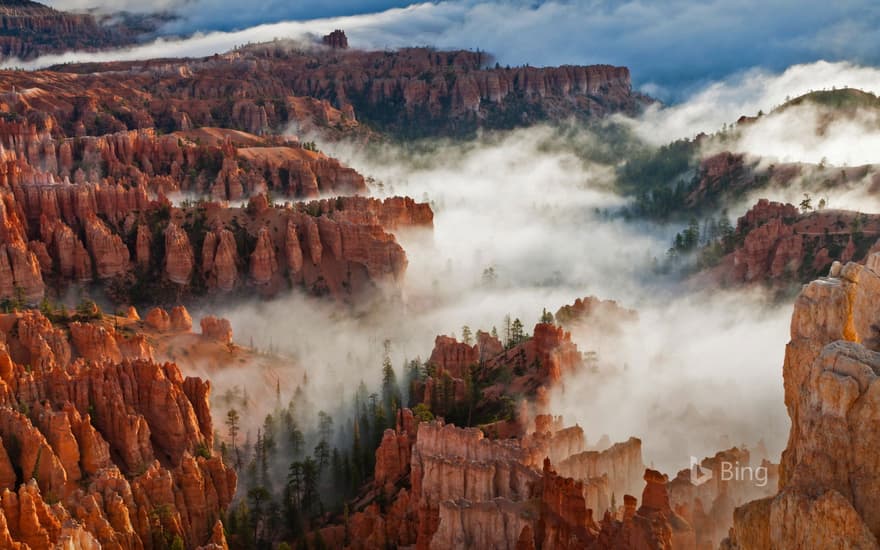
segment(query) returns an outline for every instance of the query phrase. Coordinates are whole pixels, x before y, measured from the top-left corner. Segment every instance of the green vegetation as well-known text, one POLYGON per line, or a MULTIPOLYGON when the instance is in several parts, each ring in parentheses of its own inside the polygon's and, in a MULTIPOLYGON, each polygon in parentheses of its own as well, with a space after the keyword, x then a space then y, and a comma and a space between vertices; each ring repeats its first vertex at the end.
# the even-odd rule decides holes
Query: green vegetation
MULTIPOLYGON (((254 439, 242 429, 242 421, 252 404, 245 391, 231 390, 219 396, 218 403, 230 406, 226 416, 226 438, 218 448, 225 461, 234 465, 239 474, 242 496, 229 510, 225 521, 232 547, 244 549, 269 548, 284 541, 295 548, 306 544, 306 535, 324 522, 324 514, 340 515, 346 510, 345 503, 357 495, 374 470, 376 450, 386 429, 394 426, 403 397, 388 354, 390 343, 386 342, 382 370, 382 384, 379 392, 369 393, 365 384, 360 383, 344 413, 333 416, 324 411, 311 413, 316 407, 310 402, 308 382, 305 378, 285 407, 281 402, 280 389, 276 387, 276 403, 274 411, 266 416, 254 439)), ((420 410, 421 417, 430 417, 430 412, 420 410)), ((377 498, 377 502, 383 510, 387 504, 377 498)), ((317 541, 311 539, 311 547, 315 549, 317 541)))
POLYGON ((666 259, 663 265, 657 267, 660 272, 668 272, 672 270, 683 270, 688 271, 705 269, 715 266, 726 255, 733 252, 738 242, 735 230, 724 211, 718 218, 712 217, 706 218, 702 224, 694 217, 690 219, 687 227, 675 235, 671 246, 667 252, 666 259))
POLYGON ((880 98, 872 93, 852 88, 842 88, 829 90, 813 91, 788 101, 778 108, 777 111, 808 103, 838 110, 880 109, 880 98))
POLYGON ((629 157, 618 171, 618 188, 623 194, 633 197, 633 205, 626 211, 627 216, 660 219, 668 219, 684 212, 687 195, 699 182, 698 170, 697 146, 695 142, 688 140, 679 140, 655 150, 638 152, 629 157))

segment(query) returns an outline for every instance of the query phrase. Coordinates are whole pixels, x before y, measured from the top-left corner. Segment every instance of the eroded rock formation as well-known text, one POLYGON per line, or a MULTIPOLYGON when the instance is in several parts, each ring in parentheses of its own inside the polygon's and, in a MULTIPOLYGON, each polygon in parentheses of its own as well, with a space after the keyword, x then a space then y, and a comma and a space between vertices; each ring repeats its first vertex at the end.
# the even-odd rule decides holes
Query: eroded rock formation
POLYGON ((237 128, 259 136, 294 122, 304 130, 319 128, 332 135, 362 133, 356 120, 369 120, 373 125, 405 136, 442 133, 453 134, 467 133, 479 127, 502 128, 576 116, 587 118, 618 112, 636 112, 647 99, 632 90, 628 68, 603 65, 550 67, 546 68, 487 66, 491 58, 483 52, 461 51, 442 52, 427 48, 404 48, 393 51, 366 52, 343 48, 345 35, 333 33, 328 38, 330 49, 304 51, 283 41, 257 45, 206 58, 175 61, 163 60, 67 65, 56 70, 21 74, 9 72, 0 76, 0 84, 4 90, 26 90, 30 93, 13 92, 0 99, 8 112, 22 114, 27 108, 70 136, 153 127, 169 132, 205 127, 237 128), (129 102, 121 98, 137 97, 141 101, 129 102))
MULTIPOLYGON (((425 380, 415 383, 411 391, 417 400, 429 406, 435 413, 448 418, 458 418, 468 394, 468 384, 479 384, 482 388, 480 400, 466 416, 473 421, 484 417, 503 416, 511 395, 518 395, 539 400, 552 385, 563 384, 563 374, 576 372, 583 364, 581 354, 571 339, 571 335, 562 328, 551 323, 540 323, 535 326, 533 335, 516 344, 505 347, 498 338, 481 331, 477 332, 475 344, 468 344, 447 336, 438 336, 428 363, 430 374, 425 380)), ((497 436, 523 436, 527 428, 520 419, 508 414, 512 418, 485 427, 497 436)))
POLYGON ((680 471, 676 477, 669 482, 668 489, 671 507, 693 527, 698 548, 716 548, 727 535, 733 523, 733 510, 751 500, 775 494, 779 477, 779 465, 770 463, 766 458, 753 457, 749 450, 734 447, 720 452, 701 461, 698 470, 689 469, 680 471), (707 481, 695 483, 693 475, 707 476, 707 481))
POLYGON ((594 296, 590 296, 583 298, 579 298, 569 305, 562 306, 555 314, 555 321, 562 326, 569 330, 585 328, 605 334, 619 332, 626 323, 631 323, 638 319, 637 313, 633 310, 624 307, 612 300, 602 300, 594 296))
POLYGON ((790 204, 783 204, 762 199, 738 220, 733 239, 736 248, 716 267, 702 275, 727 284, 738 284, 770 281, 785 282, 808 280, 827 271, 833 261, 864 261, 880 239, 880 216, 847 211, 826 209, 803 213, 790 204))
POLYGON ((80 51, 116 47, 136 42, 138 34, 155 29, 156 22, 146 17, 136 18, 132 16, 123 17, 115 22, 104 22, 90 14, 58 11, 45 5, 27 0, 6 1, 0 8, 0 57, 15 58, 21 60, 28 60, 47 53, 60 53, 70 50, 80 51))
POLYGON ((880 488, 875 449, 880 442, 874 416, 877 410, 875 382, 880 372, 877 301, 880 296, 880 256, 869 257, 867 266, 851 263, 833 268, 831 277, 819 279, 806 286, 796 300, 783 370, 786 406, 792 422, 788 443, 782 457, 778 493, 774 496, 748 503, 734 511, 735 522, 724 548, 741 549, 817 547, 879 548, 880 518, 876 501, 880 488))
POLYGON ((219 341, 226 344, 231 344, 233 336, 232 330, 230 322, 226 319, 210 316, 205 316, 200 321, 200 325, 203 336, 219 341))
POLYGON ((97 280, 112 288, 114 298, 122 302, 153 300, 177 301, 181 293, 232 292, 251 285, 269 296, 290 285, 299 285, 316 294, 330 294, 345 299, 372 285, 399 281, 407 265, 405 253, 389 230, 432 227, 433 215, 429 207, 400 196, 382 200, 359 197, 343 197, 272 208, 261 194, 243 208, 204 202, 174 207, 162 200, 149 200, 141 187, 126 189, 121 185, 64 184, 13 185, 11 192, 0 189, 3 207, 0 214, 0 294, 0 298, 38 302, 44 293, 46 276, 59 283, 76 283, 97 280))
POLYGON ((214 434, 208 406, 210 384, 197 378, 185 378, 174 363, 154 363, 150 346, 142 336, 115 332, 112 324, 99 321, 69 321, 69 333, 55 326, 36 310, 0 315, 0 490, 0 543, 7 549, 22 543, 31 548, 90 548, 151 549, 164 540, 180 539, 188 549, 216 540, 216 524, 234 494, 236 477, 212 451, 214 434))
POLYGON ((69 190, 70 198, 55 197, 40 187, 24 191, 31 210, 54 218, 63 217, 68 225, 74 213, 79 219, 91 207, 115 223, 128 210, 142 208, 147 201, 147 192, 162 193, 182 192, 213 196, 218 199, 238 200, 269 190, 279 197, 315 198, 323 194, 364 194, 367 190, 364 178, 354 170, 321 153, 305 149, 297 142, 277 137, 261 137, 236 131, 209 127, 162 136, 150 127, 95 136, 72 138, 58 137, 51 127, 42 129, 32 124, 0 122, 0 183, 7 187, 67 182, 96 184, 93 190, 69 190), (66 202, 75 202, 72 209, 66 202))
POLYGON ((402 410, 395 430, 387 430, 376 456, 376 475, 373 487, 362 501, 364 507, 351 516, 346 526, 324 527, 322 537, 331 545, 350 548, 373 548, 379 546, 414 546, 418 548, 581 548, 600 549, 623 548, 652 549, 671 548, 696 549, 695 534, 691 525, 671 508, 666 477, 641 465, 640 444, 637 440, 622 444, 633 453, 613 449, 599 457, 597 469, 584 478, 565 477, 554 471, 549 457, 565 448, 584 449, 583 432, 578 428, 560 428, 561 420, 538 416, 535 423, 539 430, 517 440, 489 440, 477 429, 464 429, 438 422, 415 424, 410 411, 402 410), (624 505, 618 509, 612 507, 611 479, 624 472, 631 478, 623 481, 624 486, 642 489, 642 507, 637 507, 637 498, 621 495, 624 505), (381 492, 387 504, 383 508, 369 501, 381 492))
POLYGON ((322 37, 323 44, 334 49, 348 49, 348 40, 344 32, 344 31, 338 29, 322 37))

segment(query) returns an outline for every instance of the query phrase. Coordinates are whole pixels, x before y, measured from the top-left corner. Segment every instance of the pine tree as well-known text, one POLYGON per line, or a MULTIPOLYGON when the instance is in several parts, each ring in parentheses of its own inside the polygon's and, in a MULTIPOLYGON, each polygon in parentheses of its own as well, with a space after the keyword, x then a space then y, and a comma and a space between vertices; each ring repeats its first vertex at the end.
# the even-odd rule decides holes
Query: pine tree
POLYGON ((255 454, 253 463, 255 471, 258 467, 258 472, 254 473, 255 484, 266 484, 268 481, 268 459, 265 444, 265 439, 260 429, 258 429, 257 436, 257 441, 255 445, 255 454), (259 472, 259 477, 255 474, 259 472))
POLYGON ((329 442, 332 436, 333 430, 333 419, 325 411, 319 411, 318 416, 318 428, 320 439, 329 442))
POLYGON ((228 429, 230 441, 232 446, 235 457, 235 466, 237 470, 241 465, 241 459, 236 441, 239 430, 239 425, 240 417, 238 413, 235 409, 230 409, 227 414, 226 424, 228 429))
POLYGON ((285 421, 288 440, 291 450, 292 456, 296 458, 300 457, 304 449, 304 433, 299 429, 298 424, 291 414, 286 413, 284 417, 285 421))
POLYGON ((332 449, 330 462, 333 486, 334 490, 345 492, 347 488, 344 483, 345 476, 342 456, 337 447, 332 449))
POLYGON ((513 322, 511 329, 511 339, 512 345, 517 345, 524 340, 524 328, 522 323, 517 317, 513 322))
POLYGON ((319 475, 324 469, 329 462, 330 458, 330 449, 329 444, 326 439, 321 439, 314 449, 314 454, 317 464, 319 475))
POLYGON ((416 386, 421 380, 421 365, 419 359, 414 359, 407 364, 406 371, 406 379, 407 401, 408 405, 411 407, 415 405, 413 401, 414 393, 416 386))
POLYGON ((292 504, 297 508, 301 508, 303 491, 303 463, 299 461, 294 461, 289 465, 287 481, 288 496, 292 504))
POLYGON ((471 345, 473 341, 473 333, 468 325, 464 325, 462 328, 462 342, 468 345, 471 345))
POLYGON ((804 193, 804 199, 800 202, 799 207, 802 213, 806 213, 813 210, 812 203, 812 199, 808 193, 804 193))
POLYGON ((390 358, 386 356, 383 362, 382 373, 382 399, 386 410, 390 416, 402 401, 400 389, 397 380, 390 358))
POLYGON ((307 457, 302 463, 302 506, 305 511, 317 511, 321 514, 322 506, 318 489, 319 471, 316 461, 311 457, 307 457))
POLYGON ((541 323, 549 324, 553 324, 554 322, 554 317, 552 313, 550 312, 545 308, 544 307, 543 312, 541 318, 541 323))
POLYGON ((267 455, 274 456, 276 449, 276 422, 274 418, 270 413, 265 417, 262 429, 263 433, 263 439, 264 449, 267 455))
POLYGON ((364 470, 362 460, 362 452, 361 435, 358 420, 355 418, 353 429, 353 438, 351 460, 351 487, 351 493, 357 491, 363 478, 364 470))

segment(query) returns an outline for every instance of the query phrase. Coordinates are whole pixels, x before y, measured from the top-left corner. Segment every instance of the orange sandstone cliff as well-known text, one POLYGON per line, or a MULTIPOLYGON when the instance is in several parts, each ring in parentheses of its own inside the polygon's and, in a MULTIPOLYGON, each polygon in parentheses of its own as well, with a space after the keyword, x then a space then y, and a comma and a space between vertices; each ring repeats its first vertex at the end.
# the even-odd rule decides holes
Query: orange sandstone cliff
POLYGON ((719 265, 699 275, 728 284, 738 284, 762 282, 793 282, 810 279, 827 272, 833 261, 865 261, 869 253, 877 250, 880 237, 880 216, 849 211, 826 209, 802 213, 794 206, 761 199, 743 216, 739 219, 733 236, 734 248, 719 265))
MULTIPOLYGON (((175 364, 154 362, 152 348, 141 333, 117 332, 112 325, 93 318, 63 315, 54 324, 37 310, 0 315, 0 536, 2 548, 102 548, 138 549, 163 548, 179 539, 188 549, 210 544, 225 547, 219 522, 235 491, 236 476, 212 450, 214 435, 209 409, 210 383, 183 376, 175 364)), ((188 313, 181 309, 172 315, 177 330, 184 330, 188 313)))
POLYGON ((876 499, 879 493, 876 453, 872 450, 878 443, 874 384, 880 370, 880 343, 877 332, 877 301, 880 296, 880 255, 872 254, 865 265, 853 263, 833 265, 830 276, 806 285, 796 301, 791 326, 791 340, 787 346, 783 370, 786 406, 792 423, 787 447, 783 454, 777 495, 743 505, 735 510, 733 527, 723 548, 740 550, 766 548, 879 548, 880 520, 876 499))

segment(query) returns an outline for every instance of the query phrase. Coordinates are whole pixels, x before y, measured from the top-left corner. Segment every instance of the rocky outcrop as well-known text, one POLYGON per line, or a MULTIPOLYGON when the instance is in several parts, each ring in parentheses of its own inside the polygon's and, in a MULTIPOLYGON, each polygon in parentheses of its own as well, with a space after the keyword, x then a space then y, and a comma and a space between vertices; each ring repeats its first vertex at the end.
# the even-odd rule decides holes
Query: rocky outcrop
POLYGON ((593 296, 578 298, 570 305, 565 305, 558 309, 554 317, 557 324, 569 330, 587 328, 604 334, 619 333, 623 325, 636 321, 638 317, 636 311, 624 307, 613 300, 603 300, 593 296))
POLYGON ((35 303, 43 297, 45 288, 41 272, 41 268, 37 256, 20 242, 14 242, 7 244, 0 245, 0 296, 7 298, 35 303))
MULTIPOLYGON (((683 198, 684 206, 689 209, 706 211, 723 207, 726 201, 765 189, 792 187, 796 185, 805 190, 818 194, 825 193, 827 189, 849 189, 862 187, 868 182, 874 189, 880 180, 874 165, 853 166, 835 166, 823 162, 817 165, 813 164, 786 162, 739 153, 723 151, 690 161, 695 173, 683 198)), ((722 134, 710 137, 702 134, 687 146, 696 157, 700 151, 712 151, 729 146, 731 134, 722 134)), ((838 109, 821 118, 827 122, 846 115, 846 109, 838 109)), ((741 120, 737 126, 744 127, 750 122, 741 120)), ((817 128, 816 137, 826 130, 817 128)), ((818 197, 813 206, 818 206, 818 197)))
POLYGON ((188 237, 187 233, 174 223, 170 223, 164 233, 166 253, 164 263, 165 274, 171 282, 181 285, 185 285, 189 283, 194 265, 194 252, 188 237))
POLYGON ((414 418, 411 409, 398 409, 395 429, 389 429, 385 431, 379 447, 376 452, 376 462, 374 473, 373 483, 390 494, 394 485, 409 474, 413 444, 415 443, 418 425, 414 418))
POLYGON ((96 274, 99 279, 105 279, 125 274, 129 271, 129 251, 119 235, 114 235, 100 219, 93 217, 86 222, 85 232, 87 246, 92 258, 96 274))
POLYGON ((202 263, 201 268, 209 286, 224 292, 233 291, 239 282, 239 260, 237 252, 237 247, 233 233, 227 229, 218 229, 207 234, 203 243, 202 252, 202 263))
MULTIPOLYGON (((641 441, 636 438, 631 438, 625 442, 617 443, 604 451, 584 451, 558 459, 556 468, 560 475, 571 478, 585 480, 606 476, 605 487, 605 498, 608 494, 619 495, 638 493, 644 466, 642 462, 641 441)), ((590 507, 597 510, 606 508, 610 504, 606 502, 603 506, 594 505, 590 507)))
POLYGON ((337 29, 322 37, 322 43, 327 46, 333 49, 348 49, 348 40, 343 30, 337 29))
POLYGON ((99 323, 71 322, 69 336, 36 311, 0 316, 3 339, 0 345, 0 497, 0 543, 12 549, 21 543, 33 548, 55 547, 140 549, 154 548, 156 531, 178 538, 190 549, 216 539, 216 522, 231 501, 235 487, 235 474, 212 452, 214 435, 208 401, 211 385, 197 378, 184 378, 174 363, 156 364, 146 343, 132 344, 139 336, 125 336, 99 323), (159 517, 152 512, 157 509, 165 510, 159 517))
POLYGON ((200 324, 202 335, 208 338, 219 341, 225 344, 232 344, 233 334, 231 324, 227 319, 210 316, 205 316, 200 320, 200 324))
POLYGON ((880 216, 847 211, 823 209, 801 214, 793 205, 773 202, 762 199, 739 220, 732 238, 736 248, 715 268, 700 275, 710 280, 730 284, 806 281, 826 272, 833 261, 865 261, 869 250, 880 238, 880 216))
POLYGON ((481 358, 480 347, 476 345, 470 345, 464 342, 458 342, 455 338, 443 335, 438 335, 435 340, 435 344, 428 362, 438 368, 438 376, 447 373, 456 378, 463 378, 467 373, 469 368, 478 364, 481 358))
POLYGON ((171 327, 171 322, 169 314, 162 307, 155 307, 148 312, 144 320, 145 324, 156 331, 163 332, 169 331, 171 327))
MULTIPOLYGON (((631 91, 628 69, 620 67, 600 66, 544 68, 483 68, 489 57, 479 52, 437 52, 425 49, 410 48, 398 50, 391 58, 371 52, 351 52, 344 55, 325 56, 322 64, 315 68, 301 67, 302 74, 289 82, 297 92, 307 92, 314 97, 331 99, 344 113, 352 109, 360 119, 374 119, 373 115, 393 102, 403 106, 386 126, 393 130, 404 130, 411 133, 449 132, 454 124, 492 127, 501 123, 489 113, 534 107, 532 122, 559 117, 562 113, 594 116, 620 110, 635 110, 641 99, 631 91)), ((298 64, 299 60, 289 55, 286 61, 298 64)))
POLYGON ((250 257, 250 276, 256 285, 266 285, 271 284, 274 277, 278 272, 278 267, 274 245, 266 228, 262 228, 258 235, 255 248, 250 257))
POLYGON ((434 539, 435 533, 453 535, 453 530, 437 531, 441 522, 441 503, 448 503, 443 508, 450 523, 456 515, 468 514, 469 503, 492 502, 497 498, 513 503, 527 501, 538 494, 539 472, 525 465, 527 452, 513 442, 485 440, 482 431, 475 429, 461 429, 450 425, 427 424, 420 426, 413 452, 412 467, 412 497, 418 508, 418 547, 454 548, 457 538, 434 539), (450 498, 457 501, 458 505, 449 505, 450 498))
POLYGON ((44 130, 27 123, 0 122, 0 157, 6 160, 0 166, 0 183, 7 187, 23 186, 18 197, 38 219, 43 212, 51 219, 62 217, 70 225, 75 225, 74 215, 83 223, 90 211, 102 215, 112 223, 119 222, 128 211, 145 207, 148 202, 146 193, 168 193, 176 191, 212 196, 221 200, 237 200, 269 191, 280 197, 315 198, 322 194, 364 194, 367 190, 364 178, 354 170, 321 153, 305 149, 297 142, 269 136, 264 138, 242 132, 213 128, 181 132, 177 135, 158 135, 154 129, 147 128, 72 139, 59 138, 52 130, 54 124, 44 130), (91 187, 64 191, 47 189, 46 184, 70 182, 91 183, 91 187), (68 203, 74 203, 75 208, 66 207, 68 203))
POLYGON ((144 320, 144 324, 148 327, 160 333, 169 332, 190 332, 192 329, 192 319, 187 309, 183 306, 175 306, 170 313, 161 307, 152 308, 147 314, 144 320))
MULTIPOLYGON (((616 472, 629 471, 632 465, 620 452, 612 450, 600 463, 609 470, 584 479, 561 476, 553 470, 548 453, 560 454, 560 459, 568 458, 562 449, 583 450, 583 432, 578 428, 561 428, 561 419, 541 416, 536 421, 537 431, 519 440, 489 440, 479 430, 458 428, 438 422, 422 423, 415 429, 410 412, 401 411, 395 430, 387 430, 376 455, 376 473, 373 492, 383 491, 386 504, 382 511, 373 503, 352 514, 346 526, 328 527, 321 531, 325 541, 339 547, 413 546, 417 548, 579 548, 696 549, 693 528, 671 509, 665 476, 641 466, 641 456, 636 461, 641 468, 624 485, 644 489, 641 508, 634 497, 623 497, 627 511, 613 510, 608 481, 616 472)), ((623 444, 638 453, 640 444, 623 444)))
MULTIPOLYGON (((440 52, 429 48, 404 48, 393 51, 366 52, 336 47, 305 51, 283 41, 241 48, 224 55, 176 61, 161 60, 103 63, 97 71, 95 65, 67 65, 55 72, 44 71, 23 75, 13 73, 0 78, 3 90, 38 90, 46 96, 11 94, 7 100, 8 112, 23 113, 25 105, 71 137, 80 133, 95 135, 117 130, 157 127, 169 133, 204 127, 241 128, 256 134, 295 123, 320 128, 332 136, 366 132, 357 125, 358 118, 401 136, 469 133, 480 127, 500 128, 575 117, 590 118, 617 112, 635 113, 647 100, 632 90, 629 69, 605 65, 548 67, 486 67, 491 58, 483 52, 461 51, 440 52), (122 98, 136 96, 147 101, 126 103, 122 98)), ((342 34, 330 34, 331 46, 343 46, 342 34)))
MULTIPOLYGON (((26 60, 50 53, 60 53, 71 50, 81 51, 115 47, 135 43, 138 34, 124 23, 119 21, 106 24, 90 14, 70 13, 56 10, 42 4, 25 0, 17 0, 4 3, 0 8, 0 57, 26 60)), ((145 17, 141 23, 145 33, 154 25, 145 17)))
POLYGON ((190 332, 192 329, 192 319, 187 309, 183 306, 175 306, 170 313, 170 328, 175 331, 190 332))
MULTIPOLYGON (((390 231, 432 228, 433 216, 429 206, 399 196, 381 200, 362 197, 341 197, 272 208, 265 195, 255 195, 244 208, 211 202, 186 203, 175 208, 162 196, 151 202, 142 188, 115 184, 14 184, 7 193, 0 189, 3 207, 0 234, 5 235, 5 255, 0 255, 0 297, 36 302, 43 296, 43 279, 51 274, 53 283, 87 282, 97 278, 114 291, 111 297, 126 304, 148 298, 172 303, 185 294, 229 293, 250 286, 270 297, 292 283, 318 295, 330 294, 345 301, 364 290, 390 281, 389 290, 401 279, 407 264, 406 255, 390 231)), ((126 140, 121 140, 120 149, 132 145, 126 140)), ((124 160, 129 153, 116 152, 124 160)))
MULTIPOLYGON (((478 330, 476 344, 467 344, 446 336, 438 336, 428 364, 431 373, 425 380, 414 383, 411 392, 413 398, 429 406, 434 413, 443 416, 453 414, 457 408, 464 405, 468 392, 468 384, 481 385, 480 401, 467 415, 473 422, 480 423, 482 418, 499 416, 498 410, 516 396, 539 400, 551 386, 562 384, 562 374, 577 372, 584 362, 569 332, 551 323, 538 323, 531 337, 523 336, 521 343, 504 347, 498 338, 478 330)), ((526 426, 508 410, 508 418, 488 427, 496 437, 525 436, 526 426)))
POLYGON ((698 467, 680 471, 676 477, 667 484, 671 507, 693 527, 698 548, 716 548, 728 534, 733 522, 734 509, 752 500, 769 496, 776 492, 779 476, 778 464, 772 464, 764 458, 754 457, 748 450, 735 447, 715 454, 701 461, 698 467), (695 482, 695 476, 704 476, 703 481, 695 482))
MULTIPOLYGON (((600 511, 587 504, 588 495, 593 492, 589 486, 591 482, 586 482, 560 476, 553 472, 549 458, 544 460, 541 497, 541 518, 538 523, 536 535, 538 542, 534 547, 551 548, 585 548, 592 544, 598 536, 600 530, 593 518, 594 511, 600 511)), ((609 503, 605 502, 603 509, 607 509, 609 503)))
POLYGON ((871 257, 868 267, 853 263, 833 268, 831 277, 817 280, 804 287, 796 301, 791 326, 791 340, 787 346, 784 365, 785 401, 792 424, 788 442, 780 467, 779 492, 774 496, 752 502, 736 509, 731 536, 724 547, 736 549, 818 547, 877 548, 880 526, 876 497, 879 493, 876 454, 871 450, 879 444, 876 423, 868 419, 877 412, 874 383, 880 370, 880 342, 878 338, 876 301, 880 295, 880 274, 876 273, 877 258, 871 257))

